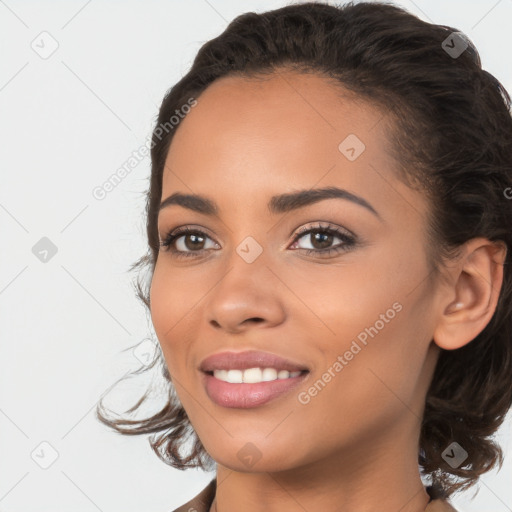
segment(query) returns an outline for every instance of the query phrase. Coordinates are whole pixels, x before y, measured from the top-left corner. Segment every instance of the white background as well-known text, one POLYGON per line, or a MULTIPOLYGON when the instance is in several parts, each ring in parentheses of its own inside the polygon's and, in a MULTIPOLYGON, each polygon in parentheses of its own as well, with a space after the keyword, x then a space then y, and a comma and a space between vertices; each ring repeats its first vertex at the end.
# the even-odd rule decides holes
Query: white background
MULTIPOLYGON (((144 197, 149 175, 149 156, 142 160, 120 184, 101 201, 94 198, 91 190, 105 182, 148 138, 165 91, 186 73, 199 47, 209 39, 219 34, 236 15, 251 10, 259 12, 285 5, 283 1, 194 0, 186 1, 53 1, 39 2, 0 0, 0 154, 2 185, 0 189, 0 313, 1 317, 0 390, 0 511, 77 511, 171 511, 200 491, 213 476, 196 470, 181 472, 163 464, 152 452, 146 438, 115 435, 94 418, 94 408, 101 394, 127 371, 140 365, 130 348, 148 337, 151 328, 145 311, 135 295, 128 266, 145 252, 144 197), (47 60, 40 57, 30 46, 44 30, 59 44, 57 49, 47 60), (57 246, 57 253, 45 264, 35 257, 31 248, 44 236, 57 246), (52 452, 39 446, 45 440, 59 455, 49 469, 42 469, 30 455, 35 449, 42 459, 52 452)), ((483 65, 512 92, 511 36, 512 0, 454 1, 405 0, 399 4, 426 20, 459 28, 468 34, 481 53, 483 65)), ((498 436, 506 452, 504 468, 482 477, 478 495, 471 501, 473 490, 452 501, 461 512, 480 511, 504 512, 512 510, 512 453, 510 443, 511 421, 506 422, 498 436)), ((142 381, 131 384, 132 397, 138 397, 146 387, 142 381)))

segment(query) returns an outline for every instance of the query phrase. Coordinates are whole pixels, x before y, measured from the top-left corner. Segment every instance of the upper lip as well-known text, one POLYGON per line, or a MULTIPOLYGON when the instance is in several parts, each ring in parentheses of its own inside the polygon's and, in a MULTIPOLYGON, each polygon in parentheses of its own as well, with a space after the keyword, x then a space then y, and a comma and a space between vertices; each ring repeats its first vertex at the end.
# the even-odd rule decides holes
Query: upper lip
POLYGON ((199 369, 204 372, 211 372, 215 370, 245 369, 258 367, 263 368, 274 368, 278 370, 297 371, 309 370, 306 366, 292 361, 271 353, 253 350, 239 352, 222 352, 211 355, 202 360, 199 369))

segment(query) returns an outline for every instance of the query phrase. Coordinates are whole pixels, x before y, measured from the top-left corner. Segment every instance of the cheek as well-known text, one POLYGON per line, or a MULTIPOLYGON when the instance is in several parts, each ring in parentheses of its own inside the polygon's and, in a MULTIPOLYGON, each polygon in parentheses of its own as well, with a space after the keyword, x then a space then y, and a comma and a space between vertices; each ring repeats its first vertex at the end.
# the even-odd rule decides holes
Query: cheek
POLYGON ((421 370, 427 348, 430 325, 428 317, 430 291, 424 286, 418 286, 422 279, 422 260, 420 255, 400 259, 400 254, 386 254, 382 251, 380 257, 372 258, 373 263, 361 260, 331 272, 320 269, 318 273, 310 271, 304 280, 295 282, 297 295, 308 297, 307 303, 319 317, 309 316, 309 332, 313 334, 313 324, 319 324, 318 335, 311 338, 322 353, 322 365, 316 369, 317 377, 334 384, 327 384, 333 394, 328 398, 341 407, 358 408, 367 403, 378 409, 389 400, 399 401, 394 394, 406 400, 410 397, 421 370), (329 371, 337 377, 324 374, 329 371))
POLYGON ((318 418, 323 418, 322 431, 326 438, 343 438, 347 442, 356 442, 358 438, 373 437, 376 433, 396 425, 398 417, 409 416, 416 409, 414 396, 417 389, 416 384, 421 372, 422 358, 421 351, 411 352, 404 345, 415 341, 408 339, 408 314, 404 308, 399 311, 392 310, 396 315, 389 314, 388 323, 376 322, 371 314, 365 326, 361 314, 347 326, 339 325, 338 336, 336 346, 324 347, 326 364, 316 370, 315 379, 304 390, 310 398, 309 404, 304 406, 303 412, 312 422, 311 428, 314 429, 318 418), (343 328, 347 328, 347 335, 343 336, 343 328), (356 323, 363 323, 362 328, 356 323))
POLYGON ((197 299, 193 300, 195 295, 191 286, 184 281, 180 281, 179 276, 173 272, 169 272, 164 265, 157 263, 152 279, 150 291, 150 309, 152 322, 170 371, 172 372, 170 363, 176 358, 171 357, 172 352, 179 349, 180 340, 184 340, 184 335, 187 328, 187 316, 197 299))
POLYGON ((323 267, 296 269, 289 271, 284 280, 293 284, 293 292, 301 300, 297 307, 304 311, 296 316, 298 322, 307 322, 311 333, 316 324, 319 334, 311 339, 317 345, 329 352, 329 348, 342 351, 349 348, 350 341, 361 333, 361 341, 371 336, 365 332, 377 322, 378 332, 385 331, 382 327, 389 325, 381 320, 382 314, 388 322, 393 322, 399 315, 397 311, 404 299, 401 283, 391 278, 388 270, 380 258, 377 263, 360 258, 358 262, 355 255, 350 261, 336 267, 323 267))

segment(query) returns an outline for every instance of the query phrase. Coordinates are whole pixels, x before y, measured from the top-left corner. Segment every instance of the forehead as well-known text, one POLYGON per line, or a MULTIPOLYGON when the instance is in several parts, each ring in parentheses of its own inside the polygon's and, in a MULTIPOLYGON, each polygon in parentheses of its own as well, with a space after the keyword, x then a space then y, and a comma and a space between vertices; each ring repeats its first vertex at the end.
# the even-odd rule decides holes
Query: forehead
MULTIPOLYGON (((369 198, 380 196, 380 200, 396 200, 396 190, 384 185, 383 179, 393 180, 394 160, 389 156, 387 132, 390 122, 384 111, 318 75, 287 71, 253 79, 237 76, 225 77, 214 82, 197 99, 198 103, 180 123, 172 141, 167 157, 162 186, 162 198, 175 191, 214 194, 228 202, 243 198, 245 203, 255 200, 260 193, 266 196, 278 192, 332 185, 364 193, 369 198)), ((402 192, 407 195, 412 192, 408 188, 402 192)), ((403 187, 399 182, 394 187, 403 187)))
MULTIPOLYGON (((338 145, 348 134, 354 134, 376 149, 382 149, 386 141, 383 130, 385 113, 333 82, 315 74, 304 74, 293 71, 284 71, 268 75, 249 78, 237 76, 224 77, 213 82, 198 98, 198 103, 180 124, 174 137, 169 154, 170 161, 195 145, 196 153, 214 149, 242 153, 242 147, 249 152, 251 145, 264 144, 267 149, 272 149, 274 157, 280 147, 285 151, 295 146, 303 154, 309 152, 301 145, 306 141, 313 145, 312 150, 321 145, 337 157, 338 145), (199 139, 201 146, 196 145, 199 139)), ((288 151, 287 158, 294 158, 288 151)), ((220 158, 224 152, 214 155, 220 158)))

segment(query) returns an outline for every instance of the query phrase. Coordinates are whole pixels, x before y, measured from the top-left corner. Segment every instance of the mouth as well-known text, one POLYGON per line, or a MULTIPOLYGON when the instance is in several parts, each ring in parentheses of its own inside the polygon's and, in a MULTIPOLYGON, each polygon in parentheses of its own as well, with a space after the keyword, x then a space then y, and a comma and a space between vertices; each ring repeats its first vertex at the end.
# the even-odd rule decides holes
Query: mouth
POLYGON ((202 382, 206 393, 213 402, 221 407, 246 409, 260 406, 270 401, 289 394, 291 390, 307 379, 311 369, 301 363, 270 352, 254 350, 246 350, 241 352, 227 351, 215 353, 203 359, 198 368, 202 375, 202 382))
POLYGON ((267 367, 253 367, 255 368, 241 369, 219 369, 202 372, 221 381, 233 384, 255 384, 265 382, 272 382, 278 380, 287 380, 302 376, 310 372, 307 370, 301 370, 289 371, 283 369, 279 370, 275 368, 267 367))
MULTIPOLYGON (((224 372, 229 373, 225 370, 217 370, 213 371, 203 371, 203 385, 206 393, 210 400, 219 406, 226 408, 249 409, 261 406, 278 398, 284 399, 295 388, 305 380, 309 374, 309 370, 302 370, 294 373, 283 370, 290 375, 281 374, 281 378, 277 378, 270 380, 254 382, 244 382, 242 373, 242 379, 240 382, 240 375, 236 373, 236 377, 231 379, 239 382, 231 382, 223 380, 224 372)), ((232 372, 242 372, 238 370, 229 370, 232 372)))
POLYGON ((291 372, 310 370, 307 366, 272 353, 254 350, 247 350, 240 352, 226 351, 213 354, 205 358, 200 364, 199 369, 204 372, 211 372, 217 370, 237 370, 244 371, 249 369, 260 368, 263 370, 268 369, 275 369, 277 372, 285 370, 291 372))

